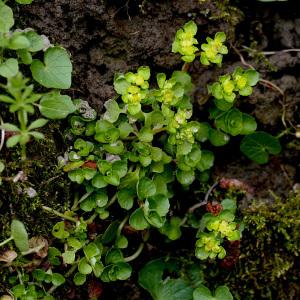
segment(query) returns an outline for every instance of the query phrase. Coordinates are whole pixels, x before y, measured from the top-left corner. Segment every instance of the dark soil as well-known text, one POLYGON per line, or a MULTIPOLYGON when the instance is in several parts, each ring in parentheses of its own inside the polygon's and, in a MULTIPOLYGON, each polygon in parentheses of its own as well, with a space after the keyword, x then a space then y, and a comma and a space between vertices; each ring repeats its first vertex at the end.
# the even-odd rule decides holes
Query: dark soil
MULTIPOLYGON (((247 53, 242 47, 244 45, 260 51, 279 51, 284 49, 300 47, 300 16, 292 2, 268 5, 256 3, 252 1, 239 1, 239 10, 234 7, 218 5, 218 1, 178 0, 154 1, 140 0, 109 1, 87 0, 35 0, 33 4, 22 8, 19 13, 22 26, 35 28, 39 33, 47 35, 53 43, 61 44, 69 50, 72 55, 74 70, 73 85, 71 91, 72 96, 88 100, 92 106, 100 112, 105 101, 114 96, 112 84, 114 73, 133 70, 140 65, 149 65, 154 72, 162 71, 169 72, 182 67, 178 56, 170 53, 172 41, 177 28, 192 18, 198 25, 200 39, 221 30, 228 34, 230 42, 240 49, 246 60, 259 71, 264 79, 270 80, 284 92, 284 97, 272 87, 259 86, 251 97, 239 104, 248 112, 255 116, 259 123, 259 128, 277 134, 284 130, 284 123, 289 127, 299 124, 300 75, 297 71, 300 63, 300 52, 277 52, 262 59, 259 53, 251 51, 247 53)), ((238 139, 218 153, 214 176, 241 179, 254 188, 254 197, 269 201, 273 199, 270 190, 276 194, 285 197, 299 179, 299 155, 295 149, 284 147, 282 155, 278 158, 274 159, 266 166, 259 166, 242 157, 238 149, 238 139)), ((190 69, 196 86, 195 95, 195 103, 200 103, 206 92, 206 84, 227 70, 231 70, 240 63, 239 56, 231 49, 231 55, 225 59, 224 69, 202 68, 197 62, 190 69)), ((103 299, 147 299, 147 295, 136 286, 136 273, 131 280, 125 283, 114 283, 106 287, 103 299)), ((283 136, 282 143, 287 144, 293 141, 293 136, 283 136)), ((80 294, 71 299, 83 299, 80 294)), ((203 110, 199 107, 200 117, 203 110)), ((147 257, 142 257, 142 261, 146 261, 147 257)))

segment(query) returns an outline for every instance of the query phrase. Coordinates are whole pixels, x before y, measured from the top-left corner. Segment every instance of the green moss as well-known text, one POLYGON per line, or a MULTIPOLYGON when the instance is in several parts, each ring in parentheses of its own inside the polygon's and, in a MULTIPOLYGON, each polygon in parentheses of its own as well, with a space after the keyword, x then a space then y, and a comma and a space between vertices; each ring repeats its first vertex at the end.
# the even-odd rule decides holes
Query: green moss
POLYGON ((267 203, 256 201, 247 209, 243 211, 243 218, 246 228, 243 235, 240 259, 237 268, 229 277, 228 284, 235 293, 236 299, 278 299, 282 300, 287 299, 297 299, 300 297, 299 276, 299 259, 298 257, 300 249, 300 193, 289 196, 285 202, 278 198, 272 203, 267 203))
MULTIPOLYGON (((57 220, 42 210, 40 206, 45 205, 58 210, 64 211, 69 206, 71 201, 70 182, 62 170, 57 167, 57 157, 63 154, 66 148, 58 123, 52 123, 44 129, 45 139, 38 142, 34 141, 28 144, 28 158, 25 162, 21 162, 18 147, 11 150, 2 149, 1 158, 5 163, 6 167, 4 171, 1 175, 4 177, 0 195, 0 208, 1 212, 0 227, 0 242, 10 235, 10 224, 12 219, 16 218, 24 222, 30 237, 40 235, 44 236, 48 239, 52 237, 51 232, 52 227, 57 220), (15 182, 12 179, 22 170, 26 175, 26 179, 15 182), (37 194, 35 197, 31 198, 27 195, 26 189, 33 188, 37 194)), ((6 268, 0 269, 0 278, 5 277, 6 268)), ((5 280, 1 280, 0 285, 0 291, 3 287, 5 280)))

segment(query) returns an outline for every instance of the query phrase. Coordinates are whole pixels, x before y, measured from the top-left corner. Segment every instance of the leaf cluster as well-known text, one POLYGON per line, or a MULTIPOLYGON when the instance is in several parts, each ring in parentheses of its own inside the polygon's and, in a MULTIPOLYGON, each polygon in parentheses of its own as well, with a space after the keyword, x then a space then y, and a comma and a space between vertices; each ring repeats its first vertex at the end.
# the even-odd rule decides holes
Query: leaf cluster
MULTIPOLYGON (((9 6, 0 1, 0 99, 0 103, 6 104, 10 113, 15 116, 19 125, 6 123, 0 127, 6 131, 12 132, 12 136, 7 140, 6 147, 13 147, 19 143, 22 148, 22 158, 25 159, 25 145, 29 142, 31 138, 38 139, 44 138, 43 134, 36 130, 46 125, 49 119, 60 119, 64 118, 69 114, 75 111, 75 107, 72 102, 69 96, 61 95, 59 89, 68 89, 71 84, 71 78, 72 66, 69 55, 65 49, 60 47, 50 45, 49 41, 45 36, 37 34, 33 29, 17 30, 11 31, 14 24, 13 12, 9 6), (32 77, 39 86, 56 90, 35 93, 32 77), (29 123, 29 116, 36 114, 36 108, 38 108, 40 113, 48 119, 39 118, 29 123), (26 78, 22 74, 23 69, 27 74, 30 68, 32 78, 26 78), (1 83, 6 79, 6 84, 1 83), (39 54, 44 51, 44 55, 39 54)), ((26 4, 33 2, 21 0, 17 3, 26 4)), ((40 91, 44 89, 39 88, 40 91)))
POLYGON ((225 257, 226 253, 225 249, 221 246, 221 244, 225 238, 230 241, 240 240, 240 232, 238 223, 235 222, 235 215, 236 205, 234 200, 228 199, 224 199, 221 203, 223 210, 216 216, 211 213, 204 214, 202 218, 200 228, 197 234, 196 248, 195 253, 196 257, 202 260, 209 258, 217 258, 222 259, 225 257))

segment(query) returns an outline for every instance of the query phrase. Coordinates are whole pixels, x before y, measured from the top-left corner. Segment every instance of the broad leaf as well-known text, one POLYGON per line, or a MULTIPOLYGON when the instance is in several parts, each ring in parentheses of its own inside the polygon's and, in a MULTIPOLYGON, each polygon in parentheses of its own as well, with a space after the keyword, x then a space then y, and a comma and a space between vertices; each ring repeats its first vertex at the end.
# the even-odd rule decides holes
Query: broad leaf
POLYGON ((70 88, 71 84, 72 65, 70 59, 69 55, 66 50, 60 47, 53 47, 48 49, 45 53, 44 58, 44 62, 36 59, 32 61, 31 68, 32 74, 34 79, 43 86, 49 88, 66 89, 70 88))
POLYGON ((12 9, 1 1, 0 4, 0 33, 7 33, 14 24, 14 19, 12 9))
POLYGON ((40 103, 39 108, 42 115, 50 119, 61 119, 66 118, 69 114, 73 113, 76 109, 70 97, 66 95, 61 95, 58 93, 49 93, 42 97, 40 103))
POLYGON ((10 58, 6 60, 1 64, 0 65, 0 76, 2 76, 6 78, 9 78, 15 76, 18 72, 19 71, 18 62, 17 60, 13 58, 10 58))
POLYGON ((260 164, 268 163, 269 158, 269 154, 275 155, 279 154, 281 150, 281 146, 277 138, 265 132, 255 132, 255 133, 245 136, 242 141, 240 147, 241 151, 250 159, 260 164))

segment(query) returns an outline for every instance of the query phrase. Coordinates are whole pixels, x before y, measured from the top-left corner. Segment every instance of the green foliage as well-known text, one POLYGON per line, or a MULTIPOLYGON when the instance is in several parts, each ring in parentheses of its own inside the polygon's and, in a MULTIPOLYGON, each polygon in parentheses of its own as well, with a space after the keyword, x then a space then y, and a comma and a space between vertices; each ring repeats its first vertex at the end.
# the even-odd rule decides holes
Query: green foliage
POLYGON ((197 26, 194 21, 190 21, 184 25, 182 29, 180 29, 177 31, 175 39, 172 45, 172 52, 177 53, 177 52, 181 54, 182 56, 182 60, 186 62, 192 62, 195 58, 195 54, 198 49, 195 45, 199 44, 198 43, 198 42, 195 38, 195 36, 197 32, 197 26))
MULTIPOLYGON (((45 91, 40 87, 37 86, 40 92, 35 92, 31 78, 25 78, 21 72, 23 68, 27 75, 29 66, 33 77, 42 87, 60 89, 70 88, 71 80, 72 65, 68 54, 65 49, 58 47, 50 47, 45 37, 39 35, 31 29, 19 30, 11 31, 14 21, 12 10, 0 0, 0 76, 6 79, 6 85, 1 84, 0 91, 0 103, 8 104, 8 109, 11 114, 16 114, 19 125, 6 123, 1 127, 6 131, 13 132, 13 136, 8 139, 6 143, 7 147, 13 147, 20 143, 22 150, 22 159, 26 159, 26 145, 32 138, 37 139, 41 139, 45 136, 35 129, 43 127, 48 121, 44 119, 36 119, 29 123, 29 116, 36 114, 36 107, 38 107, 42 115, 49 119, 60 119, 64 118, 69 114, 76 110, 70 98, 64 95, 60 95, 59 91, 45 91), (44 61, 42 62, 38 59, 33 59, 41 50, 46 50, 44 56, 44 61)), ((32 2, 27 0, 19 0, 18 3, 24 4, 28 4, 32 2)))
POLYGON ((148 262, 144 267, 139 273, 139 284, 145 289, 149 292, 154 300, 166 300, 170 299, 183 300, 192 300, 193 289, 190 283, 182 278, 172 279, 164 279, 163 276, 166 270, 173 272, 178 271, 178 264, 174 261, 165 261, 162 259, 159 259, 148 262))
POLYGON ((206 287, 203 285, 201 285, 194 291, 193 296, 193 300, 233 300, 233 297, 230 292, 227 286, 221 286, 217 287, 213 295, 210 290, 206 287))
POLYGON ((218 65, 219 66, 221 66, 223 55, 227 54, 228 50, 226 46, 222 44, 226 41, 226 36, 224 32, 217 32, 215 35, 214 39, 213 39, 209 37, 205 40, 207 40, 207 44, 202 44, 200 48, 204 51, 201 52, 200 60, 203 65, 209 65, 210 63, 214 63, 218 65))
POLYGON ((256 132, 244 137, 241 143, 240 148, 243 153, 249 158, 260 164, 268 163, 269 157, 269 153, 274 155, 279 154, 281 150, 281 146, 278 139, 269 134, 265 132, 256 132))
POLYGON ((21 251, 26 251, 29 249, 28 236, 27 232, 23 223, 18 220, 13 220, 11 224, 11 237, 12 237, 17 248, 21 251))
POLYGON ((253 297, 265 299, 281 299, 286 300, 296 298, 300 295, 300 291, 298 282, 299 274, 298 262, 300 250, 300 225, 299 221, 300 217, 299 203, 300 197, 299 190, 295 193, 292 193, 285 199, 275 196, 275 200, 269 203, 264 200, 256 200, 248 207, 242 210, 243 222, 245 226, 243 233, 243 241, 241 249, 241 256, 242 258, 226 283, 234 293, 235 299, 252 299, 253 297))
POLYGON ((229 241, 235 241, 240 239, 240 232, 238 223, 234 222, 236 206, 234 200, 226 199, 221 202, 223 209, 218 215, 214 215, 211 213, 207 213, 202 217, 201 222, 200 228, 197 234, 196 248, 195 253, 196 257, 202 260, 209 258, 213 259, 217 257, 222 260, 225 257, 226 253, 225 249, 221 245, 225 237, 229 241), (205 232, 206 228, 209 232, 205 232))
MULTIPOLYGON (((193 116, 192 94, 193 86, 191 77, 186 71, 174 71, 169 78, 164 72, 156 75, 157 85, 151 83, 151 72, 148 66, 139 67, 136 72, 118 73, 114 79, 114 86, 117 96, 105 103, 103 112, 99 118, 87 102, 79 99, 73 101, 56 89, 68 89, 71 84, 72 65, 67 51, 63 48, 46 45, 42 37, 31 30, 9 32, 14 24, 11 9, 0 1, 0 15, 7 21, 0 23, 0 49, 3 55, 0 59, 0 76, 5 77, 6 85, 1 84, 0 102, 6 104, 10 113, 16 114, 20 126, 7 122, 0 128, 14 133, 7 141, 7 147, 13 147, 19 143, 22 147, 22 158, 25 159, 25 146, 31 138, 40 139, 44 135, 35 130, 42 127, 51 119, 63 119, 69 115, 70 128, 66 132, 67 140, 74 142, 61 164, 70 181, 82 185, 80 190, 85 192, 81 199, 76 196, 72 208, 63 213, 45 206, 44 210, 65 219, 56 223, 52 229, 55 247, 50 247, 40 263, 40 267, 29 272, 20 256, 12 267, 27 270, 29 274, 20 277, 19 270, 17 280, 12 280, 12 292, 17 299, 54 299, 45 292, 48 284, 51 290, 65 283, 67 277, 72 278, 75 285, 80 287, 94 278, 103 282, 126 280, 132 275, 132 268, 129 262, 135 259, 142 251, 152 228, 158 229, 171 242, 182 237, 182 226, 198 228, 195 256, 200 259, 224 258, 226 254, 224 241, 239 241, 241 232, 235 216, 236 202, 227 198, 221 202, 222 212, 215 214, 207 213, 199 220, 189 221, 191 210, 182 218, 174 216, 175 208, 180 206, 179 198, 174 206, 174 195, 178 189, 187 190, 194 184, 207 180, 214 163, 213 147, 207 146, 212 150, 206 150, 206 142, 218 147, 227 144, 231 136, 246 135, 240 149, 244 149, 246 137, 252 138, 257 126, 255 119, 234 107, 238 95, 246 96, 252 94, 252 87, 260 80, 256 70, 244 70, 238 67, 233 73, 221 76, 218 81, 207 88, 214 98, 211 104, 209 120, 199 120, 198 116, 193 116), (140 242, 133 254, 127 257, 132 239, 127 236, 128 231, 135 232, 140 242), (35 93, 31 78, 25 79, 21 72, 24 68, 39 85, 35 93), (29 116, 36 114, 36 107, 43 117, 29 122, 29 116), (69 266, 65 275, 55 272, 69 266), (43 58, 36 56, 42 49, 45 53, 43 58), (98 219, 107 220, 99 224, 98 219)), ((139 273, 139 283, 157 300, 233 299, 226 286, 217 287, 213 294, 203 284, 203 270, 196 265, 193 270, 182 269, 176 261, 159 259, 148 263, 139 273)), ((219 32, 213 38, 207 38, 207 44, 201 45, 201 52, 197 53, 196 24, 191 20, 177 32, 171 51, 182 54, 184 62, 192 62, 198 54, 203 65, 214 63, 220 66, 224 55, 228 50, 224 44, 226 37, 225 33, 219 32)), ((23 256, 35 252, 29 245, 27 233, 22 223, 13 220, 10 238, 0 244, 1 246, 13 240, 23 256)), ((278 148, 260 142, 260 148, 274 154, 279 152, 278 148)), ((256 161, 262 156, 255 150, 254 155, 247 155, 256 161)))
POLYGON ((216 100, 221 101, 225 101, 231 103, 236 99, 237 93, 242 96, 247 96, 251 95, 253 90, 252 87, 258 82, 259 78, 259 73, 253 69, 249 69, 245 71, 240 67, 237 67, 232 74, 226 74, 219 77, 219 81, 208 86, 209 92, 214 96, 216 100))

